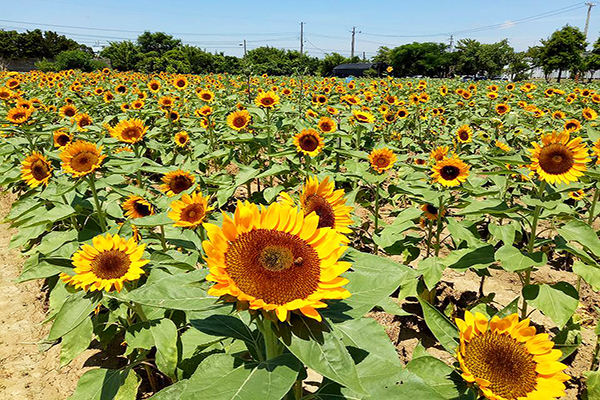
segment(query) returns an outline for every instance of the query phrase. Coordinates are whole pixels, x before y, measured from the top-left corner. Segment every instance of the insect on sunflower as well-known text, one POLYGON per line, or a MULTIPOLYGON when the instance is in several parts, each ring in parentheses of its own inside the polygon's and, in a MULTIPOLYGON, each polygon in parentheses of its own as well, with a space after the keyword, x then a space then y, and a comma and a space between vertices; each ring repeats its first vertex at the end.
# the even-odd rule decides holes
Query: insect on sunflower
POLYGON ((149 216, 155 214, 155 207, 148 201, 142 197, 134 195, 130 195, 122 204, 122 208, 126 211, 124 215, 132 219, 139 218, 149 216))
POLYGON ((538 399, 552 400, 565 395, 565 382, 571 378, 562 371, 568 367, 558 361, 562 354, 560 350, 556 349, 548 334, 536 334, 536 328, 530 325, 529 319, 519 320, 516 313, 502 319, 495 315, 490 321, 481 313, 471 314, 468 310, 462 319, 455 320, 460 332, 460 345, 457 351, 457 357, 463 372, 462 376, 467 382, 476 384, 486 398, 495 400, 538 399))
POLYGON ((61 165, 63 170, 74 177, 81 177, 90 173, 99 168, 102 162, 106 156, 102 154, 102 146, 98 147, 93 143, 81 140, 79 140, 64 147, 63 147, 60 156, 62 163, 61 165))
POLYGON ((173 226, 187 228, 194 228, 200 225, 205 219, 208 212, 215 208, 208 206, 208 199, 199 192, 190 195, 184 194, 180 200, 173 201, 170 206, 172 210, 167 215, 175 222, 173 226))
POLYGON ((246 202, 239 202, 232 218, 224 213, 222 227, 207 223, 203 224, 210 238, 202 243, 207 255, 206 259, 210 272, 206 279, 216 283, 208 291, 209 295, 220 296, 227 300, 245 304, 248 309, 274 313, 280 321, 286 321, 292 311, 319 321, 323 320, 317 309, 327 307, 323 300, 348 298, 351 294, 341 286, 348 283, 348 279, 338 276, 352 266, 347 262, 338 260, 347 248, 341 245, 343 236, 329 228, 318 228, 319 218, 315 212, 305 216, 303 212, 290 206, 274 203, 267 208, 246 202))
POLYGON ((170 172, 164 175, 162 179, 163 184, 159 188, 164 192, 170 197, 174 196, 192 187, 195 181, 195 176, 189 173, 189 172, 178 169, 178 170, 170 172))
POLYGON ((432 177, 436 182, 448 187, 455 187, 466 181, 469 174, 469 166, 466 164, 456 156, 452 157, 446 158, 436 163, 432 168, 433 173, 432 177))
POLYGON ((35 151, 21 162, 21 172, 22 180, 26 182, 32 189, 40 185, 47 185, 53 170, 50 164, 45 156, 38 152, 35 151))
POLYGON ((293 142, 296 147, 297 151, 311 157, 314 157, 319 154, 322 150, 324 146, 324 142, 318 131, 309 128, 302 131, 294 136, 293 142))
POLYGON ((372 169, 380 173, 382 173, 387 170, 393 167, 393 166, 397 160, 397 156, 394 152, 387 148, 380 149, 376 149, 371 152, 368 157, 372 169))
POLYGON ((84 244, 72 257, 72 263, 74 267, 74 276, 62 272, 59 277, 66 283, 87 291, 98 291, 102 290, 109 292, 114 290, 121 291, 125 282, 138 280, 145 271, 141 268, 150 261, 142 259, 145 247, 144 243, 140 245, 132 237, 128 240, 117 235, 106 234, 93 237, 92 245, 84 244))

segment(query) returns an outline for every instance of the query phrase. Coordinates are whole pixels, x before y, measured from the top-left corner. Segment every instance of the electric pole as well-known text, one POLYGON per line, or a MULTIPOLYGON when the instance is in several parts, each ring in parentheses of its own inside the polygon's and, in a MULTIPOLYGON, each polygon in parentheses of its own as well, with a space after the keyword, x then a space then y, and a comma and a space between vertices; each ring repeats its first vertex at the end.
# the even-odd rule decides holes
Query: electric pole
POLYGON ((239 44, 239 46, 243 46, 244 54, 244 58, 246 55, 247 51, 247 47, 246 38, 245 40, 244 38, 243 43, 239 44))
MULTIPOLYGON (((351 58, 355 57, 354 56, 355 48, 355 40, 356 28, 354 25, 352 28, 351 34, 352 32, 351 49, 351 58)), ((358 31, 358 33, 361 33, 361 31, 358 31)))
POLYGON ((303 25, 306 23, 304 22, 300 22, 300 53, 302 56, 303 52, 303 25))
POLYGON ((367 52, 363 51, 363 61, 366 61, 366 53, 367 52))
POLYGON ((449 51, 452 52, 453 52, 453 35, 450 35, 449 46, 449 51))
POLYGON ((587 41, 587 39, 588 31, 591 12, 592 7, 593 7, 597 4, 590 2, 586 2, 588 3, 584 3, 588 6, 586 21, 585 23, 584 34, 587 41))

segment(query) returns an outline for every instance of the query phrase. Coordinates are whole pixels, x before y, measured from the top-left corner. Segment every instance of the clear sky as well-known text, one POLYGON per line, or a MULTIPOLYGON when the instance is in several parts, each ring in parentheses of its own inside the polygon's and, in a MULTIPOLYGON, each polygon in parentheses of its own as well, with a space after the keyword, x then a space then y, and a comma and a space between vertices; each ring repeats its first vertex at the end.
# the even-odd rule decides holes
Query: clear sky
MULTIPOLYGON (((356 26, 356 54, 361 56, 364 51, 367 57, 375 55, 379 46, 393 47, 415 41, 432 41, 449 43, 451 33, 455 43, 462 38, 472 38, 485 43, 492 43, 506 38, 517 51, 525 50, 530 46, 538 44, 540 39, 549 37, 553 31, 567 24, 583 29, 587 10, 585 2, 546 0, 519 0, 488 1, 484 0, 374 1, 347 0, 343 1, 307 0, 293 2, 264 0, 260 2, 233 0, 209 1, 159 0, 23 0, 0 0, 0 29, 24 31, 37 28, 56 31, 99 50, 110 41, 134 39, 145 30, 166 32, 187 42, 212 52, 218 51, 237 56, 244 54, 240 43, 246 38, 248 49, 265 45, 290 49, 299 49, 300 37, 300 22, 304 21, 305 51, 311 55, 320 56, 327 52, 338 52, 346 56, 350 55, 351 29, 356 26)), ((600 28, 600 5, 592 9, 588 38, 590 44, 598 38, 600 28)))

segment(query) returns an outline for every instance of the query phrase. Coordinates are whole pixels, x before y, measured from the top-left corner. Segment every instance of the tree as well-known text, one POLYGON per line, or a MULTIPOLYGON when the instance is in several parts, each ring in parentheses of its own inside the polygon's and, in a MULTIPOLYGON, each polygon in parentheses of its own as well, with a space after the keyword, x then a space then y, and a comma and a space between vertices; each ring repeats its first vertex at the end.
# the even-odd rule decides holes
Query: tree
POLYGON ((481 48, 481 43, 473 39, 470 39, 462 39, 458 41, 456 46, 457 62, 457 72, 461 74, 471 75, 475 75, 481 71, 481 64, 480 60, 481 48))
POLYGON ((173 36, 160 32, 152 33, 146 30, 142 35, 138 36, 137 43, 140 47, 140 51, 143 53, 157 52, 161 56, 169 51, 173 50, 181 46, 182 44, 181 40, 173 38, 173 36))
POLYGON ((451 62, 451 55, 447 51, 447 45, 440 43, 427 42, 423 43, 413 42, 412 44, 408 44, 397 47, 392 50, 389 55, 390 64, 394 67, 393 74, 397 76, 422 75, 434 77, 435 76, 440 77, 444 76, 448 73, 451 62))
POLYGON ((479 49, 479 64, 480 72, 483 72, 486 76, 491 77, 501 75, 505 67, 509 64, 514 53, 514 49, 509 44, 507 39, 503 39, 502 41, 491 44, 482 44, 479 49))
POLYGON ((125 41, 121 42, 110 42, 108 46, 101 51, 100 55, 110 60, 111 65, 115 70, 124 71, 131 71, 135 70, 137 64, 143 57, 140 50, 140 47, 129 41, 125 41))
POLYGON ((338 53, 333 52, 333 53, 326 54, 324 58, 321 62, 320 71, 323 76, 331 76, 333 73, 333 69, 338 65, 346 63, 346 58, 338 53))
POLYGON ((197 47, 188 45, 183 45, 180 50, 187 60, 189 64, 191 69, 191 73, 198 74, 205 73, 214 72, 214 62, 213 55, 209 53, 204 51, 197 47))
POLYGON ((81 50, 70 50, 62 52, 56 56, 55 66, 57 70, 79 69, 85 72, 89 72, 98 69, 99 65, 94 62, 92 54, 81 50))
POLYGON ((543 46, 540 55, 540 62, 545 71, 553 71, 558 69, 559 73, 556 81, 560 82, 563 71, 576 71, 580 69, 582 64, 582 55, 587 45, 585 36, 578 28, 567 25, 561 29, 554 32, 548 40, 541 40, 543 46))
POLYGON ((584 57, 583 62, 583 70, 590 73, 589 82, 591 82, 594 74, 597 70, 600 70, 600 38, 598 38, 594 44, 593 49, 591 53, 584 57))
POLYGON ((378 50, 377 55, 373 58, 373 62, 378 63, 383 63, 388 65, 392 65, 391 64, 390 54, 392 50, 389 47, 385 46, 380 46, 378 50))
POLYGON ((512 54, 509 62, 507 71, 509 74, 512 81, 515 81, 528 79, 528 75, 527 72, 532 68, 531 64, 531 60, 527 52, 517 52, 512 54))

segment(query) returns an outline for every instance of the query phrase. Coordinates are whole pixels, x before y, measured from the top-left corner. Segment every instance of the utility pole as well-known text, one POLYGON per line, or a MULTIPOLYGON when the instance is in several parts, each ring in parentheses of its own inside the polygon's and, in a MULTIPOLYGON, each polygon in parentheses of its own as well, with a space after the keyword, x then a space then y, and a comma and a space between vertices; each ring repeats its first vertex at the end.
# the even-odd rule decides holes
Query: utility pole
POLYGON ((244 58, 246 55, 247 51, 247 47, 246 38, 245 40, 244 38, 243 43, 239 44, 239 46, 243 46, 244 54, 244 58))
POLYGON ((363 61, 366 61, 366 53, 367 52, 363 51, 363 61))
POLYGON ((450 35, 449 46, 449 51, 452 52, 453 52, 453 35, 450 35))
POLYGON ((303 34, 303 27, 305 23, 306 22, 300 22, 300 53, 302 56, 303 52, 303 41, 304 43, 303 34))
POLYGON ((591 2, 586 2, 588 3, 584 3, 588 6, 586 21, 585 23, 584 34, 587 41, 587 39, 588 31, 591 12, 592 7, 596 6, 596 4, 591 2))
MULTIPOLYGON (((351 34, 352 32, 351 49, 351 58, 354 57, 355 47, 355 40, 356 28, 354 25, 352 28, 351 34)), ((361 33, 361 31, 358 31, 358 33, 361 33)))

